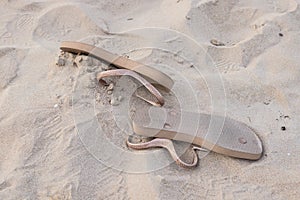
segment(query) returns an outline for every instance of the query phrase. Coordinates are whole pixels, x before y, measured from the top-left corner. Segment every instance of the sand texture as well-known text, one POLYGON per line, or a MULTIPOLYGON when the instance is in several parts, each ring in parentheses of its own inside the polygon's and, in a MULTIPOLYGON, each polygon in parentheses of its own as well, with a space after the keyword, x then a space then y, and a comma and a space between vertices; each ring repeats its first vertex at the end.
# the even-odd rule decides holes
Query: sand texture
MULTIPOLYGON (((177 199, 300 199, 300 60, 300 0, 108 0, 28 1, 14 0, 0 0, 0 199, 177 199), (138 152, 127 148, 125 141, 132 129, 124 112, 129 115, 141 106, 149 105, 131 93, 139 83, 128 77, 108 77, 109 86, 99 85, 96 81, 96 73, 113 67, 91 57, 60 52, 59 45, 63 40, 80 41, 95 45, 154 67, 168 74, 177 84, 172 94, 162 90, 168 108, 181 108, 193 112, 196 97, 198 110, 207 113, 225 114, 231 118, 247 124, 256 130, 264 145, 264 154, 258 162, 232 158, 211 152, 202 158, 198 167, 191 170, 181 168, 173 163, 164 166, 160 164, 173 161, 166 150, 155 149, 138 152), (86 129, 92 118, 101 128, 101 134, 92 128, 86 129)), ((146 91, 140 88, 142 94, 147 95, 146 91)))

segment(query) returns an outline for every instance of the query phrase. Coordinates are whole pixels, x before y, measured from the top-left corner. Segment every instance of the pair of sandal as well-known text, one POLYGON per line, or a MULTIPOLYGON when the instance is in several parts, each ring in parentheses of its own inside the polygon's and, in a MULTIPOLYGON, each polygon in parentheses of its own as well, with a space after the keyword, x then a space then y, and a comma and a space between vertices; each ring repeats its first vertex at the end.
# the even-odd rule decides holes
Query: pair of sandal
POLYGON ((198 156, 195 150, 200 150, 204 151, 209 150, 225 155, 233 157, 251 160, 257 160, 262 156, 263 150, 261 141, 253 129, 252 129, 245 124, 226 117, 209 115, 208 114, 161 108, 164 104, 164 99, 161 93, 149 82, 155 82, 163 86, 168 89, 171 89, 173 85, 173 80, 165 74, 155 69, 124 57, 113 54, 105 50, 91 45, 78 42, 62 42, 61 46, 61 50, 72 53, 83 54, 87 54, 107 62, 123 69, 119 69, 100 72, 97 76, 98 82, 104 78, 110 76, 118 76, 127 75, 133 77, 143 84, 148 91, 155 96, 156 101, 150 100, 141 96, 137 96, 153 105, 146 109, 137 109, 132 119, 133 129, 136 134, 147 138, 147 141, 135 142, 133 136, 129 136, 127 140, 127 144, 130 148, 137 149, 144 149, 156 147, 162 147, 168 150, 178 165, 188 168, 195 167, 198 162, 198 156), (176 153, 172 140, 176 140, 190 143, 193 156, 192 162, 185 162, 176 153))

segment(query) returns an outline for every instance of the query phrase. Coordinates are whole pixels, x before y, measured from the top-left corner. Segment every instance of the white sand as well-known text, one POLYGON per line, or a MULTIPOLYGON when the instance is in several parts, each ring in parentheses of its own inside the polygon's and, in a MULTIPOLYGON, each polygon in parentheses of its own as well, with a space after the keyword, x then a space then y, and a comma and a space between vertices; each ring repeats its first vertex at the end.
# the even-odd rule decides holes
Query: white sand
MULTIPOLYGON (((170 0, 154 1, 142 0, 84 1, 17 1, 1 0, 0 5, 0 142, 0 199, 216 199, 300 199, 300 139, 299 135, 300 107, 300 64, 299 60, 300 44, 300 15, 299 0, 257 0, 253 1, 221 0, 201 0, 196 1, 180 0, 170 0), (59 54, 59 43, 64 40, 80 40, 102 46, 108 50, 120 54, 126 52, 131 58, 156 67, 168 73, 178 84, 181 80, 180 75, 189 80, 199 101, 199 108, 204 112, 210 112, 213 107, 205 80, 215 76, 217 69, 222 76, 226 93, 226 104, 227 116, 245 123, 254 128, 263 141, 265 152, 261 160, 253 162, 233 158, 211 153, 200 161, 200 166, 192 170, 181 169, 174 163, 162 169, 140 174, 125 173, 129 169, 155 167, 155 161, 170 159, 168 153, 162 150, 155 151, 158 158, 154 159, 150 150, 140 162, 124 161, 117 162, 108 156, 102 160, 89 152, 77 133, 76 118, 82 115, 72 109, 75 91, 79 102, 76 106, 85 106, 84 87, 96 92, 96 113, 105 130, 105 136, 118 148, 128 152, 125 142, 127 132, 122 132, 114 122, 114 116, 108 101, 113 98, 117 101, 119 96, 106 94, 103 88, 96 88, 93 77, 96 72, 108 67, 101 62, 90 58, 84 57, 77 67, 73 65, 74 58, 68 53, 60 57, 66 62, 61 68, 55 64, 59 54), (182 39, 182 35, 171 30, 175 30, 185 34, 199 43, 203 47, 196 56, 194 48, 186 48, 186 40, 182 39), (195 68, 205 69, 206 66, 214 66, 205 52, 209 53, 216 66, 213 72, 202 72, 202 78, 195 68), (137 50, 138 47, 162 47, 161 38, 166 31, 164 41, 170 52, 159 49, 147 49, 137 50), (200 59, 193 69, 189 67, 195 58, 200 59), (225 46, 215 46, 209 42, 213 39, 225 46), (144 27, 158 27, 150 31, 142 32, 144 27), (114 167, 107 167, 107 163, 116 163, 114 167), (178 74, 168 71, 169 66, 178 74), (139 33, 146 37, 138 37, 139 33), (284 126, 286 130, 280 130, 284 126)), ((122 97, 126 99, 116 103, 113 112, 117 112, 124 106, 129 94, 123 91, 122 97)), ((89 142, 95 142, 93 132, 88 133, 89 142)), ((98 148, 95 143, 96 151, 106 151, 113 156, 109 150, 98 148)), ((222 112, 224 106, 216 107, 216 112, 222 112)), ((135 85, 130 79, 123 79, 129 81, 127 87, 135 85)), ((122 92, 122 86, 116 86, 116 91, 122 92)), ((217 104, 222 103, 222 99, 217 99, 217 104)), ((172 103, 172 98, 167 96, 168 101, 172 103)), ((186 109, 194 109, 187 105, 186 109)))

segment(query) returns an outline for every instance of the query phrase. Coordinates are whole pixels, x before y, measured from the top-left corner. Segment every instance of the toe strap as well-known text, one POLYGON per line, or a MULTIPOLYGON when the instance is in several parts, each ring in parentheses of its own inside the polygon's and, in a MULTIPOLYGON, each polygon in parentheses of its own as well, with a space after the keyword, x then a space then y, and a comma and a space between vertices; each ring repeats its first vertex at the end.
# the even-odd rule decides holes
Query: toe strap
POLYGON ((195 151, 196 149, 192 147, 193 158, 193 162, 191 163, 184 162, 177 154, 174 147, 172 140, 163 138, 155 138, 149 141, 138 143, 133 143, 130 137, 127 140, 127 144, 130 148, 139 150, 144 149, 152 148, 157 147, 161 147, 167 149, 169 152, 174 161, 180 166, 186 168, 191 168, 196 166, 198 162, 198 156, 196 152, 195 151))

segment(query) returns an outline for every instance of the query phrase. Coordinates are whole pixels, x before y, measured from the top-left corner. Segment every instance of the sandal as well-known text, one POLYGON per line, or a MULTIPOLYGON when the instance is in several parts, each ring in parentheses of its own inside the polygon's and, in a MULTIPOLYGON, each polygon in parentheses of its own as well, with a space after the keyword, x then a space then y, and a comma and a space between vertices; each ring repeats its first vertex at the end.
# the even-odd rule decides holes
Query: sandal
POLYGON ((221 154, 233 157, 252 160, 257 160, 262 156, 263 150, 261 141, 253 130, 245 124, 229 118, 201 113, 182 111, 177 111, 172 109, 168 109, 153 107, 149 107, 144 109, 137 109, 132 119, 133 123, 133 129, 136 134, 149 137, 165 138, 175 140, 187 142, 203 148, 208 149, 221 154))
POLYGON ((148 79, 149 82, 154 82, 158 83, 168 89, 171 89, 174 83, 172 79, 170 77, 163 73, 153 68, 148 66, 118 55, 113 54, 101 48, 91 45, 79 42, 74 42, 66 41, 61 43, 60 49, 63 51, 72 53, 90 55, 94 57, 102 60, 110 64, 112 64, 120 68, 128 69, 136 72, 144 76, 148 79))

